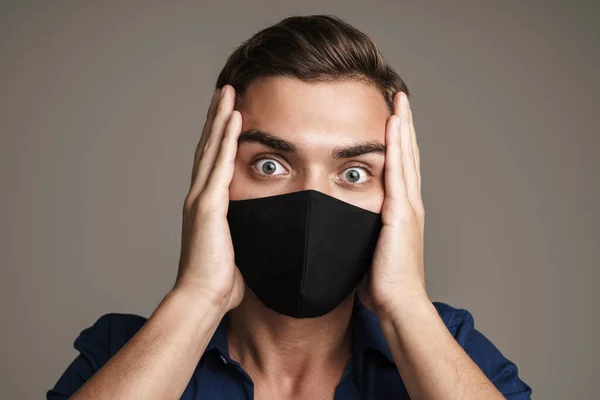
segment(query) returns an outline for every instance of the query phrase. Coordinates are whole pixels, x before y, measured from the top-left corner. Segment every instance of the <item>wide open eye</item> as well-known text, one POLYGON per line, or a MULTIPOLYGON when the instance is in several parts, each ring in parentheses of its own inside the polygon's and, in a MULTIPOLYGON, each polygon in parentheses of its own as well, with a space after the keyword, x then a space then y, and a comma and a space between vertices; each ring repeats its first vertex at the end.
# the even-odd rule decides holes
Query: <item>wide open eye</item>
POLYGON ((343 179, 348 182, 352 184, 359 184, 363 183, 367 180, 369 176, 367 172, 364 168, 358 167, 352 167, 345 170, 342 174, 343 179))
POLYGON ((256 171, 261 175, 271 176, 284 174, 286 171, 284 167, 277 161, 273 159, 269 158, 264 158, 256 161, 253 165, 256 171))

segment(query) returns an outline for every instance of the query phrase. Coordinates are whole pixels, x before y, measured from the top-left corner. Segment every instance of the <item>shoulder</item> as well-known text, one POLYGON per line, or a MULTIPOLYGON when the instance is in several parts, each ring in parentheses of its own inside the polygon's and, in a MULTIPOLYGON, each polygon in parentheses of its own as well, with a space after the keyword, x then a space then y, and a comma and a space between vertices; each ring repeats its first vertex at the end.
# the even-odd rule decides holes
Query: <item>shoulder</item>
POLYGON ((134 336, 145 323, 148 319, 137 314, 115 313, 109 313, 103 315, 99 318, 90 326, 81 331, 79 335, 74 342, 74 346, 76 350, 94 360, 98 367, 103 364, 122 347, 126 344, 129 339, 134 336))
POLYGON ((63 400, 71 396, 122 347, 126 344, 129 339, 134 336, 148 319, 135 314, 109 313, 101 316, 91 325, 81 331, 74 341, 74 347, 80 353, 62 374, 52 389, 46 393, 46 398, 53 400, 63 400))
POLYGON ((115 313, 103 314, 94 324, 81 331, 74 343, 75 348, 81 351, 82 347, 93 346, 102 353, 110 356, 117 352, 145 323, 147 319, 141 316, 133 314, 115 313))
POLYGON ((512 399, 528 399, 532 389, 520 379, 517 366, 511 361, 482 333, 475 328, 474 318, 468 310, 457 308, 445 303, 432 302, 450 332, 458 343, 502 393, 512 399))
POLYGON ((124 346, 130 338, 134 336, 147 320, 147 319, 141 316, 133 314, 117 313, 109 313, 101 316, 90 326, 82 330, 73 343, 75 349, 79 351, 82 356, 86 357, 94 369, 98 369, 124 346))
POLYGON ((147 318, 136 314, 120 313, 108 313, 101 316, 91 325, 82 331, 81 335, 100 333, 121 336, 126 336, 135 334, 146 322, 147 318))
POLYGON ((445 303, 437 302, 433 303, 441 318, 452 335, 471 357, 475 359, 483 353, 487 353, 486 356, 499 357, 501 356, 497 348, 482 333, 475 329, 475 323, 472 314, 468 311, 461 308, 457 308, 445 303))
POLYGON ((470 327, 474 327, 474 322, 473 317, 470 312, 465 309, 456 308, 446 303, 440 302, 432 302, 441 318, 444 322, 447 327, 453 335, 461 328, 466 326, 470 327))

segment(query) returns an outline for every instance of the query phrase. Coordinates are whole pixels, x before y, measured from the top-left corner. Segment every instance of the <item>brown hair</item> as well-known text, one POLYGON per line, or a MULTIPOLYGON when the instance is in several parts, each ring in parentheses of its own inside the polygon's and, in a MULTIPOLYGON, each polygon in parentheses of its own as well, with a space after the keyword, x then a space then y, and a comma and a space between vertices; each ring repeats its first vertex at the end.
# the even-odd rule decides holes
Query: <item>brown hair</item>
POLYGON ((276 24, 263 29, 244 42, 231 54, 217 79, 216 89, 228 84, 233 86, 240 101, 251 82, 260 78, 275 76, 283 76, 296 78, 306 82, 323 82, 339 80, 357 80, 372 84, 380 89, 391 113, 393 114, 393 97, 399 90, 409 94, 406 84, 399 76, 384 60, 375 43, 365 34, 338 17, 330 15, 290 16, 276 24))

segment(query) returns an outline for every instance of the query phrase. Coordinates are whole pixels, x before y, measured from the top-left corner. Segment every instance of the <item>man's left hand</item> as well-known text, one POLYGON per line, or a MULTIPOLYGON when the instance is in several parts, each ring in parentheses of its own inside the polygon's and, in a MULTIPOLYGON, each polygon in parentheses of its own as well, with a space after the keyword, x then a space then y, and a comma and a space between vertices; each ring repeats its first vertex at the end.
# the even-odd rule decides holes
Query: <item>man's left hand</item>
POLYGON ((388 120, 386 126, 386 147, 384 177, 385 197, 381 210, 383 224, 373 258, 372 268, 359 287, 359 295, 362 302, 381 319, 390 318, 390 312, 398 305, 416 299, 420 301, 428 298, 425 287, 424 274, 424 210, 421 194, 421 180, 419 151, 416 141, 415 131, 409 103, 405 93, 399 91, 394 98, 394 113, 388 120))

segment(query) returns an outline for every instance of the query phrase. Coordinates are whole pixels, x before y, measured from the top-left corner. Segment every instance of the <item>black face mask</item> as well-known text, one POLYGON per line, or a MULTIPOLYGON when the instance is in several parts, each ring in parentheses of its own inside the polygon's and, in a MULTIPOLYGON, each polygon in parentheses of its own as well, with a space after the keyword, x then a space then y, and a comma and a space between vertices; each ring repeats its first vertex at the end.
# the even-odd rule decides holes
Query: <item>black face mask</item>
POLYGON ((248 286, 266 306, 279 313, 298 318, 309 318, 321 316, 333 310, 351 293, 371 266, 373 254, 382 225, 380 214, 368 211, 314 190, 308 190, 256 199, 230 201, 227 217, 233 242, 236 263, 248 286))

